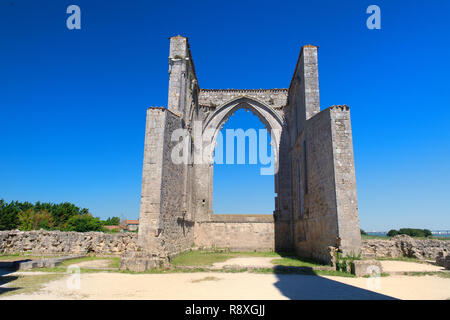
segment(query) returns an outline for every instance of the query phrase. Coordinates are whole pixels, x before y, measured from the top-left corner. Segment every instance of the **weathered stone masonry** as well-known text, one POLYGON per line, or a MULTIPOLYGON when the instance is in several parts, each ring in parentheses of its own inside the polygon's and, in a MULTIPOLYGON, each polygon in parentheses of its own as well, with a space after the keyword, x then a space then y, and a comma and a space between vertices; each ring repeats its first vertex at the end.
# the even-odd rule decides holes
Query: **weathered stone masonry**
POLYGON ((350 114, 348 106, 333 106, 321 111, 319 89, 317 47, 309 45, 302 47, 289 88, 285 89, 200 89, 187 37, 176 36, 170 39, 168 108, 148 108, 147 115, 139 235, 140 254, 123 258, 122 268, 133 268, 133 259, 140 258, 142 270, 156 263, 145 263, 146 259, 154 261, 167 259, 192 247, 225 247, 238 250, 266 250, 295 251, 299 254, 328 262, 333 246, 345 253, 359 252, 361 245, 358 216, 350 114), (271 134, 277 170, 275 176, 275 210, 272 218, 253 215, 245 215, 238 218, 226 218, 214 214, 212 209, 213 181, 213 150, 205 148, 214 143, 218 133, 231 114, 242 108, 249 110, 258 116, 271 134), (171 135, 177 129, 185 129, 188 133, 190 154, 187 163, 176 164, 171 161, 170 155, 177 142, 171 141, 171 135), (199 161, 206 154, 207 161, 199 161))
POLYGON ((211 248, 226 248, 232 251, 274 251, 274 225, 273 216, 269 215, 214 215, 210 221, 197 222, 195 225, 194 240, 196 246, 207 249, 211 248))
POLYGON ((24 231, 12 230, 10 231, 0 231, 0 254, 21 254, 44 255, 88 255, 90 254, 99 256, 103 255, 112 256, 120 256, 125 253, 138 250, 137 233, 119 233, 111 234, 100 232, 68 232, 40 230, 30 231, 24 231))
MULTIPOLYGON (((0 231, 0 254, 19 254, 59 256, 78 255, 113 256, 129 255, 134 259, 133 264, 136 268, 136 259, 139 259, 139 249, 136 233, 119 233, 111 234, 100 232, 69 232, 38 230, 32 231, 24 231, 13 230, 9 231, 0 231)), ((273 216, 267 215, 260 216, 254 215, 215 215, 213 220, 196 223, 195 244, 201 248, 222 248, 227 247, 231 250, 240 251, 256 250, 260 251, 273 250, 274 228, 273 216)), ((422 259, 436 259, 440 256, 446 256, 450 254, 450 241, 432 239, 418 240, 405 235, 400 235, 387 239, 371 239, 362 241, 362 255, 367 258, 392 257, 408 257, 422 259)), ((150 267, 162 261, 156 258, 153 264, 143 261, 150 267)))

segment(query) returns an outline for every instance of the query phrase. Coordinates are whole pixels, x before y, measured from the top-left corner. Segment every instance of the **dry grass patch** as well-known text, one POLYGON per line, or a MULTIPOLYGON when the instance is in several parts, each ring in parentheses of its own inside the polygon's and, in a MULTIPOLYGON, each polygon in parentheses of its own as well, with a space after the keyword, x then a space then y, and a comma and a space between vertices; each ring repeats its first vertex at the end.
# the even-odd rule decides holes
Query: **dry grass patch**
POLYGON ((191 281, 193 283, 198 283, 204 281, 217 281, 222 279, 212 276, 208 276, 200 279, 196 279, 191 281))
POLYGON ((211 251, 198 250, 194 251, 191 251, 181 254, 174 258, 170 261, 172 265, 177 266, 206 266, 211 265, 217 262, 223 262, 227 260, 232 258, 243 257, 268 257, 281 258, 280 254, 273 252, 217 252, 211 251))
POLYGON ((9 276, 4 276, 0 277, 0 297, 3 297, 11 295, 24 294, 31 294, 43 288, 46 283, 52 281, 60 279, 66 276, 62 274, 45 274, 41 275, 31 275, 9 276))

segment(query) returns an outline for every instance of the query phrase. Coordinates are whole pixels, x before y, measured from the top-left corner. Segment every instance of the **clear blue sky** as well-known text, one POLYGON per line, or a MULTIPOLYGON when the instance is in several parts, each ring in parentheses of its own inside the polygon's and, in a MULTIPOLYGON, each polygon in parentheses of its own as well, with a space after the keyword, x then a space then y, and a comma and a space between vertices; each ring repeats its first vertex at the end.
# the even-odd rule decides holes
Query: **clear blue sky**
MULTIPOLYGON (((99 1, 1 0, 0 8, 0 197, 6 200, 72 202, 103 218, 121 214, 129 218, 138 218, 139 210, 146 107, 167 105, 168 65, 168 37, 180 34, 189 38, 201 88, 288 88, 302 44, 319 45, 319 75, 322 109, 334 104, 347 104, 351 107, 360 219, 362 228, 367 230, 405 227, 450 228, 450 48, 449 1, 223 1, 99 1), (66 28, 66 7, 71 4, 80 5, 82 14, 81 30, 71 31, 66 28), (367 30, 365 9, 373 3, 381 7, 381 30, 367 30)), ((214 205, 216 212, 270 213, 273 209, 273 178, 259 177, 255 168, 216 167, 214 205), (226 201, 224 190, 229 190, 232 201, 226 201)), ((252 126, 258 123, 249 115, 238 113, 228 126, 252 126)))

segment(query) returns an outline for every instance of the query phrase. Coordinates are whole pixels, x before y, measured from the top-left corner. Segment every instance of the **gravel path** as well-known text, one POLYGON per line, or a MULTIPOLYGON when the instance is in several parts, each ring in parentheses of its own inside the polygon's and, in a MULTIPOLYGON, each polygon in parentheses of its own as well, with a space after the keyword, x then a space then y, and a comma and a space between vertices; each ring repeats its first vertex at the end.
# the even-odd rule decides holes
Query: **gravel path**
POLYGON ((405 262, 403 261, 380 261, 382 266, 383 272, 389 273, 390 272, 429 272, 444 271, 445 268, 438 266, 426 263, 405 262))
POLYGON ((231 266, 252 267, 259 267, 263 268, 267 267, 271 267, 275 266, 271 263, 271 260, 277 259, 273 257, 243 257, 241 258, 232 258, 227 260, 223 262, 214 263, 213 266, 215 268, 221 268, 225 266, 231 266))
POLYGON ((47 283, 44 288, 33 294, 9 296, 4 298, 11 299, 163 299, 335 299, 446 299, 450 298, 450 279, 433 276, 394 276, 377 278, 375 282, 371 279, 363 278, 326 277, 316 276, 239 273, 209 273, 143 274, 101 273, 86 273, 81 275, 80 289, 68 289, 68 278, 61 279, 47 283))
POLYGON ((111 260, 106 259, 103 259, 99 260, 91 260, 73 264, 81 268, 94 269, 106 269, 110 268, 111 260))
MULTIPOLYGON (((412 276, 396 275, 371 279, 365 278, 347 278, 343 277, 242 273, 227 273, 219 272, 197 273, 143 274, 109 273, 81 273, 79 289, 71 289, 70 284, 74 282, 68 277, 46 283, 44 288, 32 294, 23 294, 4 297, 4 299, 202 299, 339 299, 450 299, 450 278, 443 278, 436 276, 412 276)), ((398 261, 381 261, 384 272, 409 272, 442 271, 441 267, 428 264, 398 261)), ((271 261, 274 257, 248 257, 230 259, 224 262, 213 264, 218 268, 228 265, 272 267, 271 261)), ((109 265, 110 260, 94 260, 79 263, 79 267, 103 268, 109 265)), ((43 273, 33 272, 16 272, 19 274, 31 276, 43 273)))

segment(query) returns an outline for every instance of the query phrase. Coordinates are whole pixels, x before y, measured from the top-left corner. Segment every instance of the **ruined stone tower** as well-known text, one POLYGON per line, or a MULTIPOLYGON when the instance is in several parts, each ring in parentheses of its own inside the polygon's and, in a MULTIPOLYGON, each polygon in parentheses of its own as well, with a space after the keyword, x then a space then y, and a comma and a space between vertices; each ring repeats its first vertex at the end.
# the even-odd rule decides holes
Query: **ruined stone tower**
POLYGON ((192 57, 187 38, 180 36, 170 37, 168 108, 152 107, 147 110, 147 115, 140 215, 139 242, 142 251, 140 255, 123 259, 123 267, 127 268, 138 259, 144 262, 143 269, 155 266, 155 261, 161 261, 194 247, 224 247, 233 250, 266 250, 295 251, 300 255, 326 262, 331 260, 330 250, 337 249, 344 253, 359 252, 361 241, 358 216, 350 112, 347 106, 333 106, 320 110, 317 47, 310 45, 302 47, 289 88, 256 90, 203 89, 199 87, 192 57), (212 212, 213 173, 212 150, 207 147, 214 144, 217 134, 230 115, 240 108, 248 109, 257 115, 272 134, 273 147, 278 171, 275 175, 275 210, 273 215, 217 215, 212 212), (171 155, 179 140, 173 138, 175 131, 180 129, 184 132, 190 153, 186 162, 175 163, 171 155))

